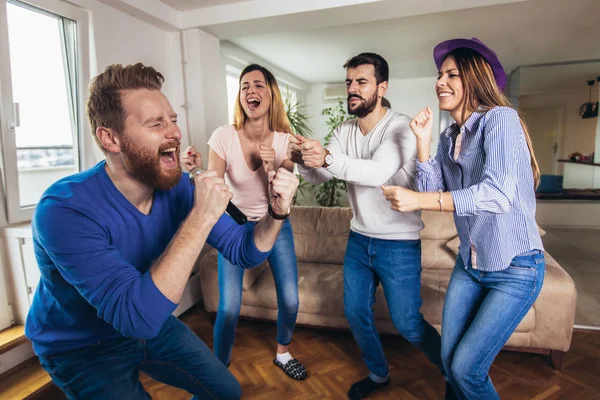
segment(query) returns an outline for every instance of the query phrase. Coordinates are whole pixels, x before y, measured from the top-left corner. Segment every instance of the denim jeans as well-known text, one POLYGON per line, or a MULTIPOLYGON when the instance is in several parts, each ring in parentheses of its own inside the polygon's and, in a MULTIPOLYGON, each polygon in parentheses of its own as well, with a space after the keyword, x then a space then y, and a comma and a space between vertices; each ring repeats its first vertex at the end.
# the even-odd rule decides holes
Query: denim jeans
MULTIPOLYGON (((268 259, 274 279, 276 288, 278 308, 277 331, 277 342, 282 345, 288 345, 291 341, 297 318, 299 301, 298 296, 298 278, 297 263, 291 224, 289 220, 285 220, 268 259)), ((242 299, 242 288, 244 269, 231 263, 219 253, 218 262, 218 276, 220 297, 214 329, 214 353, 227 366, 230 362, 235 336, 236 328, 240 312, 242 299)))
POLYGON ((488 374, 494 359, 533 304, 541 290, 545 275, 545 262, 543 252, 536 251, 515 257, 507 269, 495 272, 487 272, 466 268, 461 257, 458 256, 445 298, 442 321, 442 358, 447 376, 458 399, 500 399, 488 374))
POLYGON ((403 337, 427 356, 441 371, 443 370, 440 354, 440 335, 423 317, 419 310, 422 304, 420 292, 421 260, 421 240, 385 240, 372 238, 350 231, 344 262, 344 300, 345 314, 355 340, 360 348, 364 360, 373 378, 386 378, 388 374, 388 363, 385 357, 379 335, 375 327, 373 308, 377 286, 381 282, 388 305, 393 324, 403 337))
POLYGON ((139 371, 142 371, 160 382, 183 389, 194 395, 193 399, 239 399, 241 395, 241 386, 228 369, 219 361, 205 344, 184 324, 172 315, 163 326, 158 336, 149 340, 122 337, 100 342, 96 344, 57 355, 41 356, 40 361, 55 383, 70 399, 119 400, 123 399, 134 400, 151 398, 139 381, 139 371))

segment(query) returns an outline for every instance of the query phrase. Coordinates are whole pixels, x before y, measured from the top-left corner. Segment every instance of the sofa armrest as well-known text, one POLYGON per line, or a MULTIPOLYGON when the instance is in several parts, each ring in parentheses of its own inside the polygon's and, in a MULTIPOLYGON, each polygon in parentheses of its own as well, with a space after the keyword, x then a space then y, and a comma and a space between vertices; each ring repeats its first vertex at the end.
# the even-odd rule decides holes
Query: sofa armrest
POLYGON ((576 302, 577 294, 574 282, 568 273, 546 252, 546 277, 540 294, 534 305, 535 313, 535 325, 532 331, 531 343, 533 347, 555 350, 568 351, 570 347, 576 310, 576 302))

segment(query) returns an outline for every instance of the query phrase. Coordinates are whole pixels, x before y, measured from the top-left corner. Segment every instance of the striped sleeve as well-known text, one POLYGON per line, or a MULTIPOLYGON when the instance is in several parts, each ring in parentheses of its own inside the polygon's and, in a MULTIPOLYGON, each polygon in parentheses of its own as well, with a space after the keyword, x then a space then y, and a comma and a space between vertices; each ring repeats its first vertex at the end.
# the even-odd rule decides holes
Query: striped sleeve
POLYGON ((483 166, 483 178, 480 183, 467 188, 451 192, 457 216, 464 216, 486 214, 497 214, 506 213, 511 209, 516 190, 517 172, 518 167, 517 160, 518 149, 522 145, 524 135, 522 126, 517 113, 513 109, 505 107, 496 107, 485 116, 484 141, 484 150, 480 161, 483 166))
POLYGON ((442 146, 442 141, 440 137, 435 158, 422 162, 416 161, 416 176, 417 190, 420 192, 435 192, 440 189, 444 191, 446 190, 446 186, 444 182, 443 173, 441 166, 441 162, 440 158, 443 151, 442 146))

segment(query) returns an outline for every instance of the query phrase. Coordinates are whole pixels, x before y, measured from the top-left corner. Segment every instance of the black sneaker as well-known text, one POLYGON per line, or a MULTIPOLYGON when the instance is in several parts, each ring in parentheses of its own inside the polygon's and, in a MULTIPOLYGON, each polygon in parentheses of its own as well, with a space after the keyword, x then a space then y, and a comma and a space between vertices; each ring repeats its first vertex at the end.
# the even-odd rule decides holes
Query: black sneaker
POLYGON ((390 380, 389 378, 384 382, 378 383, 374 381, 368 377, 364 379, 353 384, 350 389, 348 393, 348 398, 351 400, 357 400, 368 397, 373 391, 384 387, 389 384, 390 380))

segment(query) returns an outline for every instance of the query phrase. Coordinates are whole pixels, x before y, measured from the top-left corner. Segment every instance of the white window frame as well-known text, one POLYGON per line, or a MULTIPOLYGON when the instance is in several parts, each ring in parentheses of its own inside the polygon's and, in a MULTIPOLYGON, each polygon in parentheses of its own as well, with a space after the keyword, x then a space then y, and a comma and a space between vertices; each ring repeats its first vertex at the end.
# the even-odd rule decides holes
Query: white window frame
POLYGON ((0 331, 6 328, 11 326, 13 322, 12 310, 9 303, 6 283, 4 274, 5 268, 4 262, 5 258, 2 251, 0 254, 0 331))
MULTIPOLYGON (((8 224, 31 221, 36 205, 22 207, 19 198, 19 183, 17 161, 15 130, 9 126, 14 121, 15 115, 13 108, 10 57, 9 59, 7 6, 8 0, 0 0, 0 131, 2 138, 2 161, 5 192, 5 204, 8 224)), ((87 142, 91 137, 85 114, 85 94, 90 77, 90 38, 89 25, 90 16, 87 11, 76 6, 61 0, 18 0, 18 1, 49 12, 72 20, 76 22, 77 47, 76 52, 78 70, 76 84, 78 125, 76 131, 78 135, 76 143, 77 147, 79 168, 82 170, 88 164, 84 149, 89 148, 87 142)))

